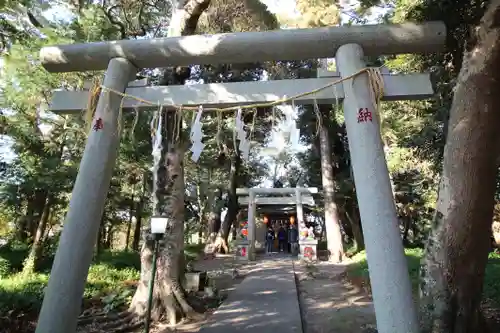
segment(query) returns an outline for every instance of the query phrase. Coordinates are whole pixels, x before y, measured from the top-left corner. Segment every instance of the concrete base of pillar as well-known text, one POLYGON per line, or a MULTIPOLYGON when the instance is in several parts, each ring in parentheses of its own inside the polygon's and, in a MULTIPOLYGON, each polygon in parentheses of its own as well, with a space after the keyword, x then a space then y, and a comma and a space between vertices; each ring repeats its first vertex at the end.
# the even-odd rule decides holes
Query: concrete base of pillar
POLYGON ((235 260, 245 261, 249 261, 251 256, 250 255, 250 243, 247 241, 238 241, 236 244, 235 260))
POLYGON ((251 261, 255 261, 256 259, 256 251, 255 240, 252 244, 252 242, 250 242, 248 249, 249 260, 251 261))
POLYGON ((302 259, 312 261, 317 261, 317 247, 318 241, 314 239, 313 240, 307 239, 303 240, 299 240, 299 259, 302 259))

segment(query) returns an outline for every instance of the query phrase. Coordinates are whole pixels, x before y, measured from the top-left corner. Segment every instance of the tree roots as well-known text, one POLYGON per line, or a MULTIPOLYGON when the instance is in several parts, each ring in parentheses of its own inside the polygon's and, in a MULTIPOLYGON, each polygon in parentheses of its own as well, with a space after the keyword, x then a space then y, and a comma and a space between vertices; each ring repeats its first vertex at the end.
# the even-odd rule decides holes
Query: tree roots
POLYGON ((84 316, 79 318, 77 332, 96 333, 106 332, 107 333, 120 333, 131 332, 141 327, 144 323, 144 317, 128 311, 124 311, 117 314, 100 313, 89 316, 84 316))
POLYGON ((218 236, 216 240, 214 246, 216 254, 217 253, 221 253, 228 254, 229 252, 228 244, 224 238, 220 236, 218 236))

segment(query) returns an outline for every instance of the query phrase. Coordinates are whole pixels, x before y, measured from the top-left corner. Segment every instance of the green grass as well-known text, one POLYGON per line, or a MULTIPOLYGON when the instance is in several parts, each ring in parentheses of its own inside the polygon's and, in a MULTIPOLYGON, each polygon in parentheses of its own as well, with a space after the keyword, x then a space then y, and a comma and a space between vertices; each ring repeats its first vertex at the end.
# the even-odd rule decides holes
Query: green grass
MULTIPOLYGON (((132 291, 129 282, 138 280, 140 276, 140 253, 119 251, 107 251, 100 254, 94 261, 90 268, 84 294, 84 299, 102 299, 104 304, 116 306, 131 298, 132 291)), ((25 312, 35 312, 39 311, 50 272, 51 259, 47 268, 38 273, 27 275, 21 273, 23 257, 20 252, 25 249, 18 250, 2 253, 0 264, 0 314, 13 310, 25 312)), ((204 244, 185 245, 186 261, 195 260, 204 248, 204 244)))
MULTIPOLYGON (((484 296, 493 301, 500 307, 500 254, 491 252, 486 270, 484 282, 484 296)), ((423 249, 405 249, 405 252, 408 263, 409 274, 414 292, 418 293, 420 260, 423 255, 423 249)), ((353 263, 348 266, 348 276, 355 277, 369 278, 368 267, 365 250, 352 257, 353 263)))
MULTIPOLYGON (((92 264, 89 271, 86 287, 84 293, 86 299, 103 297, 111 292, 115 293, 125 291, 129 286, 122 282, 139 279, 140 271, 136 266, 136 254, 130 253, 106 253, 92 264), (129 258, 129 266, 124 259, 128 256, 129 258)), ((0 282, 0 313, 4 313, 10 310, 17 310, 25 312, 34 312, 39 310, 48 280, 49 274, 45 272, 26 275, 19 273, 15 273, 1 279, 0 282)))
POLYGON ((489 259, 485 274, 484 285, 484 296, 489 299, 493 301, 496 305, 500 306, 500 253, 490 253, 489 259))
POLYGON ((185 257, 186 255, 186 260, 189 261, 196 260, 201 252, 203 252, 204 248, 205 248, 205 244, 186 244, 184 249, 185 257))

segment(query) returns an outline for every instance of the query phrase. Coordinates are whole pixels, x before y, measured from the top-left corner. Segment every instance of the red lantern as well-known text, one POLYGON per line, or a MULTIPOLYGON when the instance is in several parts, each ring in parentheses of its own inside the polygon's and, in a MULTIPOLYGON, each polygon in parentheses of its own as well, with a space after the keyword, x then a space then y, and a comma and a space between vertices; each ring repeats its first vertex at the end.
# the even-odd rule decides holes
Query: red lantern
POLYGON ((296 217, 292 216, 290 218, 290 224, 293 225, 295 224, 295 218, 296 217))
POLYGON ((263 222, 264 224, 268 224, 269 221, 268 220, 267 216, 264 216, 263 218, 263 222))

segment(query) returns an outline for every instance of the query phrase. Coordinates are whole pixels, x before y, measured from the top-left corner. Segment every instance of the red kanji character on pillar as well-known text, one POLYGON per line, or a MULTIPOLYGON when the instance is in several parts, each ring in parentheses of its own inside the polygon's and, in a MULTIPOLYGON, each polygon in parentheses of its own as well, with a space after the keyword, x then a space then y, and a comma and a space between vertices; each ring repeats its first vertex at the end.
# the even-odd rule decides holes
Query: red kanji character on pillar
POLYGON ((103 122, 102 118, 97 118, 95 121, 93 128, 94 131, 98 131, 102 129, 103 127, 103 122))
POLYGON ((358 123, 362 122, 366 122, 368 121, 372 122, 372 113, 367 109, 369 108, 360 108, 358 111, 358 123))

